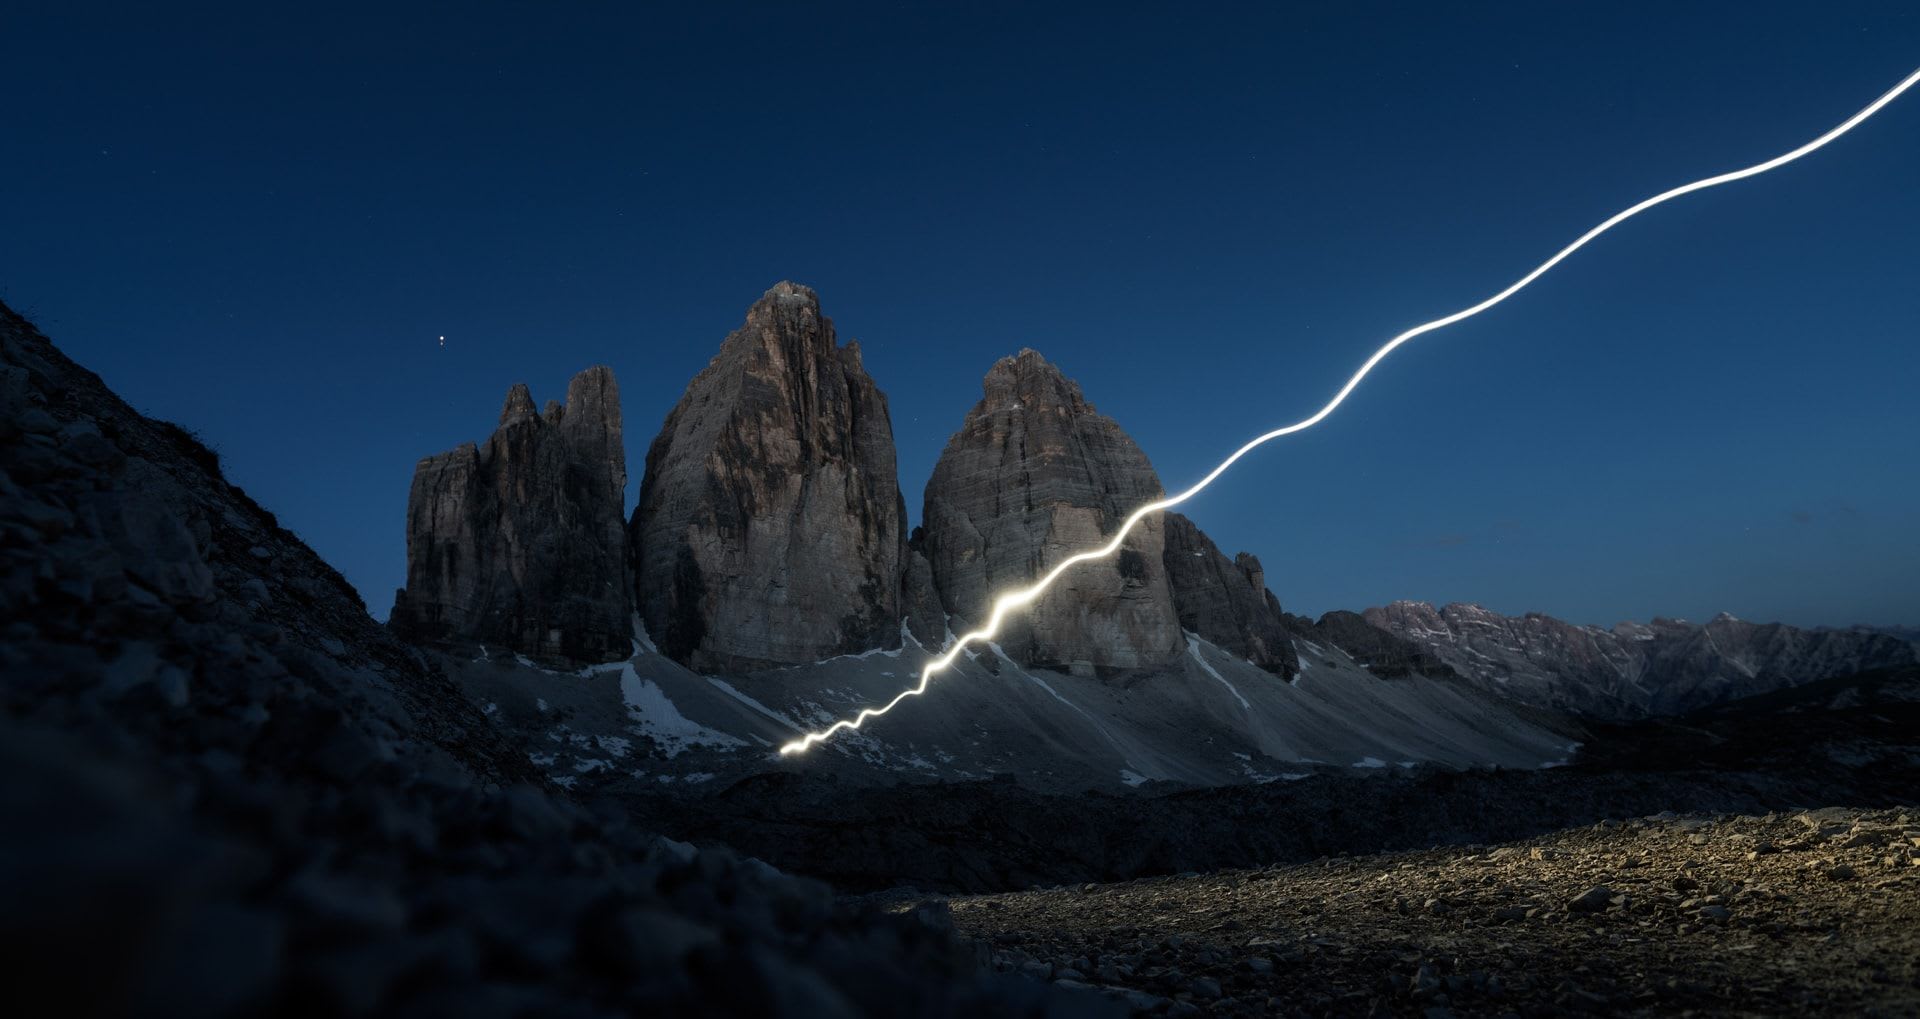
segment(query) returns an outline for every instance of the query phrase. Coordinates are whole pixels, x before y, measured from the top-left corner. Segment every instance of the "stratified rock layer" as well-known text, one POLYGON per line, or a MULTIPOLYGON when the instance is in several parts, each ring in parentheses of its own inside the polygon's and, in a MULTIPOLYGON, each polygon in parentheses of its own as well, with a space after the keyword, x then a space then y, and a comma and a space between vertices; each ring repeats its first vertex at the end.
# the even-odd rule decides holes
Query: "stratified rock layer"
POLYGON ((905 515, 886 400, 862 366, 857 342, 840 347, 812 289, 782 281, 750 308, 745 324, 726 338, 719 353, 691 383, 649 450, 641 495, 630 528, 639 603, 649 631, 664 653, 700 671, 736 671, 799 663, 898 643, 902 616, 905 515))
MULTIPOLYGON (((1031 349, 996 363, 984 379, 984 395, 946 446, 927 487, 924 514, 927 554, 945 610, 972 626, 986 622, 992 597, 1035 580, 1068 556, 1103 545, 1132 510, 1163 495, 1160 482, 1146 456, 1112 419, 1102 415, 1060 371, 1031 349)), ((1165 666, 1185 650, 1164 562, 1164 524, 1152 516, 1135 527, 1116 556, 1075 566, 1029 607, 1007 621, 997 641, 1020 664, 1091 674, 1165 666)))
POLYGON ((1364 612, 1367 623, 1425 648, 1469 680, 1501 695, 1532 704, 1613 720, 1679 714, 1721 702, 1871 669, 1912 665, 1916 659, 1914 646, 1894 637, 1858 631, 1809 630, 1778 624, 1755 624, 1723 614, 1703 625, 1657 618, 1650 624, 1623 622, 1609 629, 1571 624, 1536 612, 1513 618, 1470 604, 1450 604, 1440 608, 1424 602, 1400 601, 1364 612))
POLYGON ((1298 660, 1278 602, 1266 586, 1264 571, 1257 557, 1243 551, 1230 560, 1192 521, 1177 512, 1165 514, 1165 564, 1181 627, 1275 674, 1289 678, 1298 672, 1298 660))
MULTIPOLYGON (((986 621, 992 597, 1032 582, 1066 558, 1106 543, 1131 512, 1164 494, 1148 458, 1113 420, 1099 413, 1075 384, 1033 350, 996 362, 984 381, 984 395, 946 446, 926 490, 924 546, 945 611, 975 626, 986 621)), ((1098 676, 1164 666, 1186 651, 1182 625, 1283 675, 1293 671, 1292 652, 1256 562, 1248 556, 1238 565, 1228 560, 1187 520, 1153 515, 1136 526, 1115 556, 1074 566, 1028 609, 1009 619, 997 641, 1016 662, 1098 676)))
POLYGON ((408 503, 408 585, 397 593, 390 624, 402 637, 419 642, 473 641, 565 663, 591 663, 623 657, 631 650, 632 595, 626 565, 623 507, 626 476, 618 391, 611 369, 596 366, 572 378, 565 406, 552 402, 538 414, 524 384, 511 388, 496 431, 482 448, 470 443, 418 463, 408 503))

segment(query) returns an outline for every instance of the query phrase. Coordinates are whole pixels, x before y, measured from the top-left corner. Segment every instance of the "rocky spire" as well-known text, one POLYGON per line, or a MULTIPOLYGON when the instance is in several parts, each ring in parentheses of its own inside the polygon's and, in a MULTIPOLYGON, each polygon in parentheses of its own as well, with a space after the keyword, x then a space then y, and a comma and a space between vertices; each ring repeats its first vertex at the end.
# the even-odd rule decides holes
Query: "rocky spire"
POLYGON ((564 407, 550 401, 544 414, 537 412, 528 387, 518 383, 509 391, 496 431, 483 447, 469 443, 418 462, 408 503, 408 585, 397 593, 390 624, 401 636, 420 642, 474 642, 510 649, 546 660, 575 664, 616 659, 630 652, 632 597, 627 573, 623 511, 626 477, 618 390, 611 369, 596 366, 572 378, 564 407))
MULTIPOLYGON (((1133 510, 1164 495, 1160 480, 1143 452, 1112 419, 1098 412, 1074 383, 1032 349, 997 362, 985 377, 983 397, 951 438, 928 484, 921 541, 944 609, 969 625, 983 622, 992 596, 1035 579, 1069 556, 1104 544, 1133 510)), ((1097 675, 1163 667, 1185 653, 1184 628, 1285 677, 1295 672, 1294 653, 1257 560, 1245 554, 1230 561, 1186 517, 1162 514, 1138 524, 1115 557, 1074 567, 1026 612, 1009 620, 997 643, 1023 664, 1097 675)))
MULTIPOLYGON (((1163 494, 1148 458, 1118 426, 1086 401, 1079 388, 1033 350, 996 362, 985 378, 984 395, 947 444, 928 485, 924 512, 927 556, 945 610, 972 625, 984 621, 992 594, 1029 582, 1067 556, 1102 544, 1132 509, 1163 494)), ((1156 667, 1170 662, 1185 651, 1163 562, 1164 532, 1162 521, 1151 517, 1136 528, 1116 557, 1076 567, 1004 631, 998 642, 1017 662, 1089 674, 1156 667)))
POLYGON ((1182 628, 1287 679, 1298 673, 1298 660, 1278 602, 1266 585, 1264 571, 1257 557, 1243 551, 1229 560, 1193 522, 1179 513, 1165 514, 1165 564, 1182 628))
POLYGON ((857 343, 840 347, 812 289, 784 281, 766 292, 687 389, 649 450, 640 498, 629 531, 641 612, 661 651, 694 668, 709 671, 747 670, 803 662, 897 643, 908 589, 904 513, 886 398, 863 369, 857 343))

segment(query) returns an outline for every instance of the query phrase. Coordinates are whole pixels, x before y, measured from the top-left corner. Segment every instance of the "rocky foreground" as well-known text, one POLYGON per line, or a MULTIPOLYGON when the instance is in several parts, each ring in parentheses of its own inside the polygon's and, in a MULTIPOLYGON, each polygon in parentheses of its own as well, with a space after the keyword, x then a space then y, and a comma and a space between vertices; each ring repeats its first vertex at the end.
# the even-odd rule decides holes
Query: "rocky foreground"
POLYGON ((951 919, 961 933, 990 941, 995 965, 1074 988, 1097 988, 1143 1015, 1391 1015, 1740 1014, 1920 1015, 1920 812, 1829 809, 1760 816, 1661 816, 1597 824, 1517 843, 1326 859, 1303 864, 950 900, 951 919))
POLYGON ((217 456, 181 429, 140 415, 0 305, 0 773, 0 955, 7 963, 6 999, 59 1015, 1034 1015, 1074 1008, 1070 992, 980 971, 973 949, 920 922, 845 909, 828 888, 717 847, 699 849, 653 836, 624 816, 595 815, 548 783, 436 665, 377 625, 342 578, 221 474, 217 456))

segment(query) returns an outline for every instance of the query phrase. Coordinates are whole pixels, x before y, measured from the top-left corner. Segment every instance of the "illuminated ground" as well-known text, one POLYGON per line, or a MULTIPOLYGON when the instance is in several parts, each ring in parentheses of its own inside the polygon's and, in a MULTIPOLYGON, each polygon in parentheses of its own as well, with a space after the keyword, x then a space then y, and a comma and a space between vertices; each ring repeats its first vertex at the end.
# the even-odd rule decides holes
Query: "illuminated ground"
POLYGON ((955 899, 949 904, 958 930, 990 942, 999 967, 1108 989, 1143 1013, 1397 1015, 1623 1013, 1920 1015, 1920 811, 1828 810, 1756 817, 1669 817, 1615 821, 1520 842, 1335 859, 1261 869, 955 899))

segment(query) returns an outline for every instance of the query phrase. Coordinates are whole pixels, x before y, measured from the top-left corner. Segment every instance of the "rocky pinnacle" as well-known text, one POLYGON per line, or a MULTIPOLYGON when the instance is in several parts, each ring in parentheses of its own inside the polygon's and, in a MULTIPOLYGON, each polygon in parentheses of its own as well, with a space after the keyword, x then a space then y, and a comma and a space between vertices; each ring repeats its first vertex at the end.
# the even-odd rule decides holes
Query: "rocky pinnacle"
POLYGON ((700 671, 737 671, 800 663, 876 647, 897 646, 909 588, 904 508, 886 399, 863 368, 857 342, 840 347, 812 289, 783 281, 764 294, 675 406, 649 450, 640 498, 629 528, 639 602, 650 633, 664 653, 700 671))
POLYGON ((418 462, 408 502, 408 585, 397 593, 390 624, 399 635, 418 642, 469 642, 494 646, 569 665, 621 658, 631 650, 632 595, 627 571, 623 509, 626 475, 618 390, 611 369, 595 366, 572 378, 564 405, 551 401, 538 412, 525 384, 510 389, 497 429, 483 447, 470 443, 418 462))
MULTIPOLYGON (((983 622, 993 596, 1030 582, 1062 559, 1104 543, 1132 510, 1163 495, 1161 483, 1146 456, 1121 427, 1086 400, 1078 386, 1032 349, 997 362, 984 379, 984 395, 950 440, 926 489, 924 547, 945 610, 968 623, 983 622)), ((1185 518, 1152 516, 1138 524, 1115 557, 1076 566, 1028 609, 1012 618, 996 643, 1020 663, 1096 675, 1160 668, 1186 652, 1183 625, 1284 675, 1292 671, 1292 654, 1255 561, 1229 562, 1185 518), (1178 542, 1169 543, 1169 526, 1181 528, 1178 542)))

